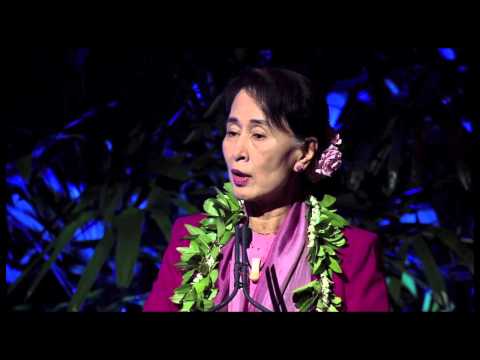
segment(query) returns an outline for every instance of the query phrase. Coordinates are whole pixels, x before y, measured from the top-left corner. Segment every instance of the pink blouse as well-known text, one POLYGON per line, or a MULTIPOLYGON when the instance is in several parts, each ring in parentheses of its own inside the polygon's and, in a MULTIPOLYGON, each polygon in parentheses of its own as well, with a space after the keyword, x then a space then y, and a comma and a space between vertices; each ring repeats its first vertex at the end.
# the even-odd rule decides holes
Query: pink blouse
MULTIPOLYGON (((252 240, 248 249, 247 252, 248 259, 251 265, 254 258, 261 258, 260 267, 260 277, 264 277, 263 265, 270 249, 274 238, 275 238, 275 234, 263 235, 252 231, 252 240)), ((230 312, 247 311, 248 303, 244 296, 242 289, 237 292, 235 297, 228 305, 228 311, 230 312)), ((250 281, 249 288, 249 293, 252 298, 256 300, 255 292, 258 282, 250 281)), ((230 267, 230 284, 229 289, 232 293, 234 289, 234 282, 233 267, 230 267)))

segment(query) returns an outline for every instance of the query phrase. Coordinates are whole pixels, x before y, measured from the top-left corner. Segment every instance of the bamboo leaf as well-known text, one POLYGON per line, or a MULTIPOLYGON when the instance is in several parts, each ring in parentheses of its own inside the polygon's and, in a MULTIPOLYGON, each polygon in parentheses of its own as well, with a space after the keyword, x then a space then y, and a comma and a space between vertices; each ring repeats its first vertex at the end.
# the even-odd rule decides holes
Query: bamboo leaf
POLYGON ((421 237, 417 236, 413 241, 412 244, 416 254, 417 254, 422 261, 424 269, 424 272, 428 282, 431 286, 434 291, 438 293, 446 292, 446 288, 444 280, 439 270, 435 260, 427 244, 421 237))
POLYGON ((43 259, 44 259, 54 246, 54 242, 51 242, 44 251, 36 256, 33 260, 31 260, 28 266, 16 280, 13 284, 12 283, 8 289, 7 294, 8 295, 10 295, 15 289, 27 276, 38 263, 43 259))
POLYGON ((135 208, 130 208, 114 218, 113 223, 117 241, 115 258, 116 266, 116 279, 118 287, 123 288, 128 288, 132 280, 133 276, 134 267, 139 255, 140 247, 140 242, 144 217, 143 213, 139 210, 135 208))
POLYGON ((396 277, 388 277, 387 280, 389 294, 390 294, 392 298, 400 308, 404 306, 403 300, 401 298, 401 286, 402 284, 400 279, 396 277))
POLYGON ((173 199, 172 202, 174 204, 178 207, 184 209, 189 213, 191 214, 200 212, 200 210, 194 205, 182 199, 180 199, 176 198, 178 199, 173 199))
POLYGON ((19 172, 23 178, 27 183, 30 178, 32 165, 32 157, 31 155, 27 155, 17 160, 16 165, 19 172))
POLYGON ((444 229, 435 229, 437 235, 441 242, 451 249, 460 259, 468 268, 473 275, 474 271, 474 258, 473 253, 470 249, 460 242, 459 238, 455 235, 452 231, 444 229))
POLYGON ((155 210, 151 210, 150 215, 154 220, 160 229, 164 236, 164 237, 168 243, 170 241, 172 224, 171 223, 170 217, 166 213, 159 211, 155 210))
POLYGON ((407 272, 403 272, 402 274, 401 281, 404 286, 409 290, 412 295, 416 298, 418 297, 417 290, 414 278, 407 272))
POLYGON ((110 254, 114 243, 111 228, 108 228, 104 237, 97 246, 94 254, 87 266, 78 284, 77 290, 73 296, 68 306, 68 311, 78 311, 85 300, 97 278, 100 271, 110 254))
POLYGON ((62 231, 54 241, 53 252, 48 261, 42 265, 42 267, 39 272, 32 284, 27 293, 27 300, 32 295, 38 286, 40 282, 44 277, 50 268, 53 263, 61 252, 72 238, 76 230, 82 226, 87 222, 93 218, 93 212, 88 212, 80 215, 80 217, 75 220, 64 228, 62 231))

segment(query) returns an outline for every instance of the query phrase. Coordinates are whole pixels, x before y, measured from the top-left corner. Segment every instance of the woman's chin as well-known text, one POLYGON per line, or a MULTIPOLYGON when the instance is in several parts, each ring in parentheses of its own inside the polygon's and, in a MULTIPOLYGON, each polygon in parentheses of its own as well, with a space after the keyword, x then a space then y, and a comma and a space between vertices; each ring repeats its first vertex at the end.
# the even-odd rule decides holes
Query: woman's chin
POLYGON ((238 200, 241 200, 248 201, 252 199, 252 196, 251 189, 249 189, 245 187, 238 187, 234 185, 233 188, 233 192, 235 196, 238 200))

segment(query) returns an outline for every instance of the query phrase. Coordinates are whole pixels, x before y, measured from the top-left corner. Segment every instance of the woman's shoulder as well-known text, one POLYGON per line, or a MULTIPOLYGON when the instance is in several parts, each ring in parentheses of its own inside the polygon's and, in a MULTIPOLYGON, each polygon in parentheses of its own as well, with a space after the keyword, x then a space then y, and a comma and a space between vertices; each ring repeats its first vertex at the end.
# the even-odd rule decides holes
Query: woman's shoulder
POLYGON ((378 240, 378 234, 372 231, 355 226, 350 225, 343 228, 343 233, 348 242, 349 239, 353 246, 360 246, 373 243, 378 240))
POLYGON ((172 238, 175 239, 175 238, 180 239, 187 234, 187 230, 185 226, 186 224, 198 227, 200 223, 207 215, 203 213, 197 213, 193 214, 177 217, 173 224, 172 231, 172 238))
POLYGON ((371 249, 375 248, 378 242, 379 238, 378 234, 372 231, 362 228, 355 226, 350 225, 343 228, 343 233, 346 240, 346 245, 339 249, 339 254, 345 257, 349 257, 353 256, 358 258, 367 253, 371 251, 371 249))
POLYGON ((177 225, 184 224, 182 225, 189 224, 195 226, 199 225, 200 221, 206 217, 207 215, 203 213, 193 213, 195 214, 191 214, 178 217, 175 219, 174 224, 179 224, 177 225))

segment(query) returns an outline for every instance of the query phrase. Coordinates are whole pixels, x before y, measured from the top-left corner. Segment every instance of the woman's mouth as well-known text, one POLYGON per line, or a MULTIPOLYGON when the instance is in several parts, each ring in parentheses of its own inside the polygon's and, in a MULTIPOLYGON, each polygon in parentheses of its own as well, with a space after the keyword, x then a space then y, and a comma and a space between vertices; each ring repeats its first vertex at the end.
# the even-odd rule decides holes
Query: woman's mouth
POLYGON ((246 186, 248 183, 250 179, 250 175, 244 173, 236 169, 232 169, 231 171, 233 183, 237 186, 246 186))

